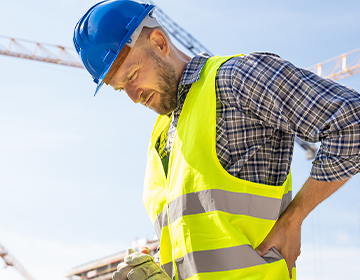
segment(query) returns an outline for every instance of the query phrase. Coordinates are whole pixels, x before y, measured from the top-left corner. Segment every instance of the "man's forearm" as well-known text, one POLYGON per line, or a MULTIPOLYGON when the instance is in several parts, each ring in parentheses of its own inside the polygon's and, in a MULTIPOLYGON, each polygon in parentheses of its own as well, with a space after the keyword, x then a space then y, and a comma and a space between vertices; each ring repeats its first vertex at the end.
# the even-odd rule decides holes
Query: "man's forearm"
POLYGON ((341 181, 330 182, 326 182, 318 181, 309 177, 283 214, 292 220, 292 222, 301 225, 304 220, 311 211, 323 201, 331 195, 341 187, 349 178, 341 181))
POLYGON ((308 179, 285 211, 278 220, 266 238, 256 249, 258 253, 262 256, 272 247, 278 249, 283 256, 287 264, 290 277, 292 277, 292 269, 297 258, 300 254, 301 240, 301 227, 304 220, 313 209, 337 190, 349 179, 335 182, 322 182, 309 178, 308 179))

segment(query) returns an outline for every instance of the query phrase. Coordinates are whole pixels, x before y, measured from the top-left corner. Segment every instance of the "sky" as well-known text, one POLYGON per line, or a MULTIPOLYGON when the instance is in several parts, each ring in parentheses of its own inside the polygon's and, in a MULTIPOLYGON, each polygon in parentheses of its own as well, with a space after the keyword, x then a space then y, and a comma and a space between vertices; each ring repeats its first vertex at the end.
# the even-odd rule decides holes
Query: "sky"
MULTIPOLYGON (((138 238, 152 239, 155 233, 142 203, 142 188, 149 139, 156 116, 154 112, 134 103, 124 94, 105 87, 94 99, 95 84, 85 70, 5 56, 0 57, 0 241, 36 280, 65 280, 73 267, 125 250, 138 238)), ((216 55, 227 55, 257 51, 274 52, 298 66, 305 68, 360 47, 360 2, 356 0, 335 1, 331 0, 275 1, 257 0, 251 1, 153 0, 163 11, 216 55)), ((298 279, 356 279, 360 273, 360 175, 356 175, 345 186, 315 209, 304 222, 302 230, 302 253, 297 262, 298 279)), ((14 0, 2 2, 0 12, 0 35, 72 47, 73 28, 81 16, 97 1, 89 0, 14 0)), ((304 151, 296 144, 292 166, 294 194, 310 174, 311 161, 306 160, 304 151)), ((22 280, 22 276, 11 267, 4 268, 5 264, 0 259, 0 280, 22 280)), ((360 75, 354 75, 339 82, 360 91, 360 75)))

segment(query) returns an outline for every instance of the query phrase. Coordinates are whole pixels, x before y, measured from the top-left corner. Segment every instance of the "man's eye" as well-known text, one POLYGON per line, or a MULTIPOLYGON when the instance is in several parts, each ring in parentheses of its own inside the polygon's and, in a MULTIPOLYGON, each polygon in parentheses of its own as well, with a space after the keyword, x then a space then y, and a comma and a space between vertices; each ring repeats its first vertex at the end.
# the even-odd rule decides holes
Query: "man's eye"
POLYGON ((129 77, 128 81, 130 82, 136 79, 137 75, 137 71, 135 72, 129 77))

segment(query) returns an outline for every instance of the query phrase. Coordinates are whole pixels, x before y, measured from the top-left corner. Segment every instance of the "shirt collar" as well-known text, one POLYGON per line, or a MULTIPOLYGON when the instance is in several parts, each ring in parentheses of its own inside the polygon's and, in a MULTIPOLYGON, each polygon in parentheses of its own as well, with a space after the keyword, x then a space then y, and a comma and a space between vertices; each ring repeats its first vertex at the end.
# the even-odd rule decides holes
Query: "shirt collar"
POLYGON ((190 84, 191 84, 199 80, 200 74, 202 69, 208 58, 210 58, 210 55, 204 52, 199 54, 192 58, 188 64, 186 65, 179 83, 179 86, 190 84))

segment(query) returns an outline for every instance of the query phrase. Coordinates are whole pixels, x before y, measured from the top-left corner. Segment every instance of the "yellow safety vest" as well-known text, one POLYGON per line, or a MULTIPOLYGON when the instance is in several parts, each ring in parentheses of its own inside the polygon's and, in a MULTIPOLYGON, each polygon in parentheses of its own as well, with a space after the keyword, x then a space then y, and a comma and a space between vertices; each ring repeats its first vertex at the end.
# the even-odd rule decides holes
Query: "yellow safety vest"
MULTIPOLYGON (((160 240, 160 265, 172 279, 199 279, 203 280, 224 279, 278 280, 290 279, 285 261, 276 249, 270 250, 264 257, 260 257, 254 249, 262 242, 291 200, 291 174, 282 186, 273 186, 254 183, 231 176, 221 165, 216 154, 216 105, 215 78, 218 68, 231 57, 214 57, 207 60, 202 70, 199 80, 193 84, 187 96, 179 119, 169 160, 168 172, 166 177, 159 155, 155 149, 155 143, 163 130, 171 120, 168 116, 159 116, 152 134, 148 154, 143 201, 160 240)), ((295 280, 295 267, 292 272, 295 280)))

